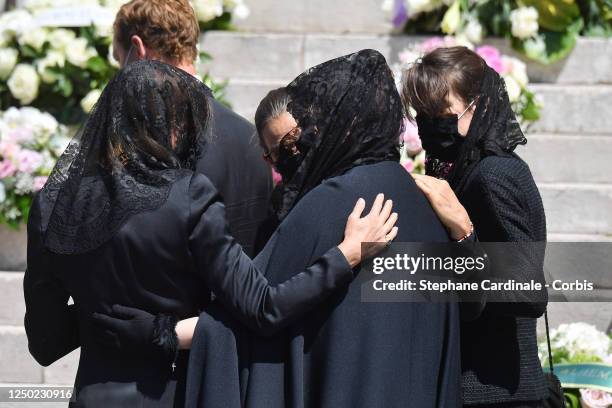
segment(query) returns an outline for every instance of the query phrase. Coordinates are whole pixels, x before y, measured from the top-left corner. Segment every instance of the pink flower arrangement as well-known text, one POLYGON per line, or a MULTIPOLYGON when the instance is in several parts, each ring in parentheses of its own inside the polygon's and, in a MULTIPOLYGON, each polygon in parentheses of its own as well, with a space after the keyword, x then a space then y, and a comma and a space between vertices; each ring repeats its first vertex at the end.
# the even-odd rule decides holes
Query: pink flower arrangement
POLYGON ((413 159, 409 158, 403 163, 403 167, 405 168, 407 172, 412 173, 415 169, 415 164, 413 159))
POLYGON ((581 398, 581 402, 582 408, 607 408, 612 406, 612 395, 609 393, 603 391, 591 389, 580 389, 581 398))
POLYGON ((499 50, 491 45, 486 45, 475 48, 475 52, 483 58, 487 64, 497 72, 501 74, 504 70, 504 65, 502 61, 502 56, 499 50))
POLYGON ((61 153, 57 146, 65 146, 68 139, 65 128, 59 125, 55 119, 50 115, 31 107, 25 107, 20 109, 10 108, 5 112, 0 112, 0 223, 6 223, 14 227, 27 220, 24 216, 35 193, 39 191, 44 187, 55 161, 61 153))
POLYGON ((404 120, 404 130, 401 137, 405 147, 406 151, 409 156, 414 156, 418 154, 422 151, 422 144, 419 135, 417 126, 411 121, 406 118, 404 120))
POLYGON ((0 161, 0 179, 2 179, 13 176, 17 170, 14 164, 9 160, 4 160, 0 161))
POLYGON ((33 187, 33 188, 35 191, 39 191, 43 188, 46 183, 48 179, 48 177, 46 176, 38 176, 34 178, 33 187))
POLYGON ((27 149, 23 149, 19 155, 17 166, 18 166, 18 171, 23 173, 32 174, 36 172, 43 164, 43 156, 39 153, 35 151, 27 149))
POLYGON ((425 54, 434 50, 438 48, 445 47, 450 47, 458 45, 458 44, 454 37, 448 36, 443 37, 437 36, 436 37, 432 37, 424 41, 419 47, 420 51, 425 54))

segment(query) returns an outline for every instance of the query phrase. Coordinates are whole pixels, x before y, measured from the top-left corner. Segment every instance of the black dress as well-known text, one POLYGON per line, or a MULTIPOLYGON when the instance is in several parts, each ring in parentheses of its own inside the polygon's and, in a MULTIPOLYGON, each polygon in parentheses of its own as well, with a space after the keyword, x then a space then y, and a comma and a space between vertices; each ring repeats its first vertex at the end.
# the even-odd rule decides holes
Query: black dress
MULTIPOLYGON (((281 334, 272 338, 261 338, 243 328, 222 310, 213 306, 200 316, 191 350, 186 407, 237 408, 243 406, 258 408, 333 408, 460 407, 459 317, 456 303, 362 303, 360 282, 354 281, 348 289, 337 293, 281 334)), ((397 241, 443 242, 448 240, 446 232, 412 179, 397 162, 386 161, 375 164, 357 166, 340 176, 329 179, 306 194, 289 213, 255 261, 272 283, 288 279, 290 270, 302 268, 330 248, 343 235, 345 218, 357 198, 362 197, 369 203, 381 191, 394 202, 394 211, 399 213, 397 241)))
POLYGON ((245 325, 264 334, 269 334, 292 318, 308 310, 338 287, 346 284, 354 277, 350 266, 338 248, 331 249, 313 266, 290 281, 274 287, 270 286, 228 232, 225 219, 225 210, 219 195, 205 176, 187 172, 172 185, 168 200, 158 209, 133 215, 108 242, 90 252, 79 255, 59 255, 46 250, 41 241, 41 213, 48 205, 43 194, 37 196, 32 207, 28 228, 28 265, 24 281, 26 308, 25 324, 30 352, 45 367, 80 346, 81 352, 72 407, 160 407, 183 406, 187 353, 181 353, 175 370, 160 358, 140 355, 136 352, 114 352, 99 344, 93 335, 92 312, 109 313, 113 303, 141 308, 153 313, 169 313, 184 318, 198 315, 211 301, 211 291, 215 293, 217 300, 245 325), (74 299, 74 305, 66 305, 70 296, 74 299))
MULTIPOLYGON (((541 300, 528 303, 491 303, 486 305, 480 317, 473 321, 461 323, 461 347, 463 378, 463 396, 465 404, 483 406, 490 404, 541 400, 548 395, 545 380, 537 352, 536 319, 544 313, 547 304, 541 300)), ((509 157, 491 156, 480 161, 468 178, 464 188, 459 192, 458 197, 472 219, 480 241, 489 242, 546 242, 546 222, 541 198, 528 166, 517 155, 509 157)), ((525 272, 534 273, 534 276, 524 276, 525 280, 543 281, 542 270, 538 273, 532 268, 524 268, 525 272)))
POLYGON ((255 128, 251 123, 210 97, 209 100, 212 111, 210 129, 211 134, 203 148, 203 153, 197 162, 197 171, 205 175, 210 179, 221 195, 226 208, 226 214, 231 234, 243 248, 246 254, 252 257, 256 255, 255 243, 259 225, 265 220, 268 210, 268 205, 272 190, 272 179, 270 166, 262 159, 263 152, 258 142, 255 128))

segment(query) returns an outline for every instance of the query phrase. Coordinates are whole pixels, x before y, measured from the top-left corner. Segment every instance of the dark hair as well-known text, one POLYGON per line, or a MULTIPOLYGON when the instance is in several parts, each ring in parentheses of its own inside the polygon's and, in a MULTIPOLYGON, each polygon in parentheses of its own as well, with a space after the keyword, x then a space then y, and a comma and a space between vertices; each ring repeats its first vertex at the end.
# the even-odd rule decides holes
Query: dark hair
POLYGON ((414 120, 409 108, 414 109, 419 114, 423 114, 432 117, 442 116, 450 106, 448 98, 451 91, 463 99, 466 104, 470 102, 479 95, 482 82, 484 78, 486 63, 478 54, 463 46, 438 48, 428 53, 404 72, 402 80, 402 98, 408 118, 414 120))
POLYGON ((280 88, 271 91, 261 100, 255 114, 255 124, 260 139, 262 134, 263 129, 268 121, 278 117, 285 112, 286 112, 291 99, 284 86, 280 88))

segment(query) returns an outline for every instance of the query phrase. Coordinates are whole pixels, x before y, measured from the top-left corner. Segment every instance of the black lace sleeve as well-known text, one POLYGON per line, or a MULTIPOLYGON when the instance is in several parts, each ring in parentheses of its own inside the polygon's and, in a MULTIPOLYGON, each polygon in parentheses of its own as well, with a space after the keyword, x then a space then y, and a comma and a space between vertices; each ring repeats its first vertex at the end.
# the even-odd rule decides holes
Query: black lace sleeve
POLYGON ((204 175, 194 175, 190 185, 191 215, 192 230, 189 239, 189 245, 197 270, 222 304, 248 327, 263 335, 269 335, 307 312, 337 289, 345 286, 353 279, 353 272, 345 257, 337 247, 331 249, 306 270, 296 274, 290 279, 275 286, 270 285, 267 280, 229 234, 225 216, 225 208, 212 184, 204 175))

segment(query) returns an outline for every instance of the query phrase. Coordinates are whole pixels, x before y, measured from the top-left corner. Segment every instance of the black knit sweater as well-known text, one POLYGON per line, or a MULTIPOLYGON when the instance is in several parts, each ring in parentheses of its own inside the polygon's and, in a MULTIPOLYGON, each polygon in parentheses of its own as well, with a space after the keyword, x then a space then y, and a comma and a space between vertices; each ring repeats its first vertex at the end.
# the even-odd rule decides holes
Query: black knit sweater
MULTIPOLYGON (((544 313, 546 303, 491 303, 486 305, 481 315, 474 321, 461 323, 461 342, 464 404, 489 404, 540 400, 548 395, 537 351, 536 318, 544 313)), ((465 186, 459 194, 459 199, 466 208, 474 224, 478 239, 485 242, 513 242, 546 241, 545 215, 540 195, 527 164, 517 156, 509 157, 490 156, 482 160, 470 175, 465 186)), ((534 276, 537 281, 543 278, 534 276)))

